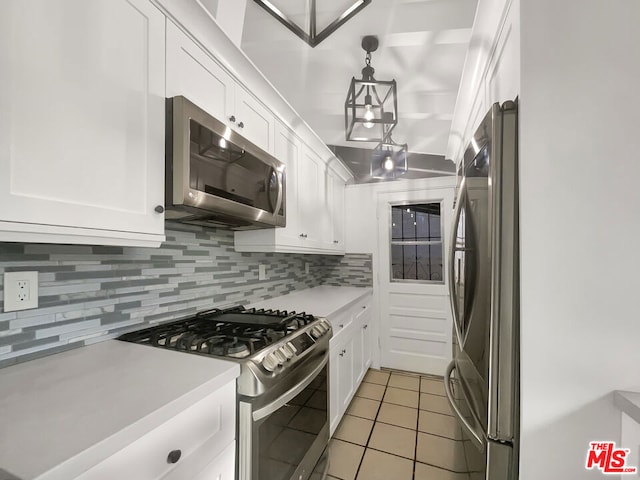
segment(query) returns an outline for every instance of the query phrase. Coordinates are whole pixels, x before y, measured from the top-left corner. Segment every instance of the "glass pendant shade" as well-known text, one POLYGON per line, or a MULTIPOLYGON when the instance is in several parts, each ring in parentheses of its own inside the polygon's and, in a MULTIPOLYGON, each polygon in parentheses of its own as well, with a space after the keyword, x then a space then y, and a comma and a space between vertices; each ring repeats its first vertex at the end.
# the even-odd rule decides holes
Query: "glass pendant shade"
POLYGON ((406 173, 408 169, 407 156, 407 152, 408 148, 407 144, 397 144, 390 139, 379 144, 373 151, 371 162, 371 177, 378 179, 394 179, 406 173))
POLYGON ((365 36, 362 42, 362 47, 367 53, 361 79, 352 78, 345 103, 345 137, 347 141, 379 142, 388 137, 398 121, 397 108, 397 88, 395 80, 385 81, 374 79, 375 70, 371 66, 371 52, 376 50, 378 46, 377 36, 365 36))
POLYGON ((359 80, 354 77, 351 81, 345 107, 345 128, 347 141, 379 142, 390 134, 397 123, 397 102, 396 95, 397 89, 395 80, 388 81, 364 80, 359 80))

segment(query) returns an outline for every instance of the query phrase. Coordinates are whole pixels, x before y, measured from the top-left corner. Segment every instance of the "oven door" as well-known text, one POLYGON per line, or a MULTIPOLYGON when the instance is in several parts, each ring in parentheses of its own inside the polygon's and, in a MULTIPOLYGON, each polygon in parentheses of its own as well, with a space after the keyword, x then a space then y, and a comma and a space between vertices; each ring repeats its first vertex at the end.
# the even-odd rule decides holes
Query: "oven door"
POLYGON ((266 405, 255 408, 255 404, 239 401, 239 442, 238 471, 240 480, 304 480, 308 479, 327 444, 329 436, 328 409, 328 381, 327 356, 298 384, 266 405))

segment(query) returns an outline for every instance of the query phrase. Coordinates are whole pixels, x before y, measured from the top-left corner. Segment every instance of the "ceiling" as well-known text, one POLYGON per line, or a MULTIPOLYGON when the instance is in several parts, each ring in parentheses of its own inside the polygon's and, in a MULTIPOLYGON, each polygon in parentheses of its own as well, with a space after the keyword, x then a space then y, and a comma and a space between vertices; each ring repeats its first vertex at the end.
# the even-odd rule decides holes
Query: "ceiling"
MULTIPOLYGON (((327 145, 349 147, 356 152, 360 146, 371 150, 376 144, 345 141, 344 122, 344 102, 352 76, 360 77, 366 55, 360 43, 364 35, 377 35, 380 43, 379 49, 371 54, 377 80, 396 80, 398 85, 398 123, 392 136, 397 143, 407 143, 410 152, 430 154, 416 157, 410 168, 417 162, 425 160, 422 170, 443 169, 440 158, 446 151, 452 117, 476 8, 477 0, 374 0, 313 49, 252 0, 247 0, 241 48, 327 145)), ((318 31, 348 8, 355 0, 317 0, 318 31)), ((300 26, 306 26, 309 0, 269 0, 300 26)))

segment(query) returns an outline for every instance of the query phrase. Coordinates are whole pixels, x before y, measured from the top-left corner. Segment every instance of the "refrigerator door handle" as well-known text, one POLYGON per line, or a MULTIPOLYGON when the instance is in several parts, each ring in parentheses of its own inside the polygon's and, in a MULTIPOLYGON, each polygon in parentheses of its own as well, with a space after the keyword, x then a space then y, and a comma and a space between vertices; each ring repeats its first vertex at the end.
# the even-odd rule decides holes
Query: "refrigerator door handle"
POLYGON ((476 432, 468 421, 463 415, 455 401, 453 393, 451 389, 451 375, 455 368, 455 360, 452 360, 445 371, 444 382, 445 393, 449 403, 455 415, 459 420, 464 428, 469 434, 472 441, 481 452, 484 452, 485 448, 485 443, 480 435, 476 432))
POLYGON ((462 334, 457 303, 455 280, 456 278, 455 272, 456 262, 455 260, 456 244, 458 225, 462 208, 462 204, 464 199, 464 188, 465 186, 464 179, 460 186, 460 192, 457 199, 452 226, 451 242, 449 252, 449 287, 450 299, 452 310, 452 314, 454 326, 458 339, 458 343, 462 348, 462 334))

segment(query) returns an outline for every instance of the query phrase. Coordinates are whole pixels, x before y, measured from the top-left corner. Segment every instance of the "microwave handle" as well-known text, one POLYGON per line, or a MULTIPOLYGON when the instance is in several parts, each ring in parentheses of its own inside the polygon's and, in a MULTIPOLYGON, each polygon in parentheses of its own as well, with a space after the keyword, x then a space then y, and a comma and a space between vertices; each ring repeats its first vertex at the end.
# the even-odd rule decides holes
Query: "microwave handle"
POLYGON ((278 169, 273 169, 276 173, 276 177, 278 181, 278 194, 277 198, 275 211, 272 214, 277 215, 280 210, 282 204, 284 192, 283 191, 283 186, 284 188, 282 177, 283 179, 283 173, 278 174, 278 169))

